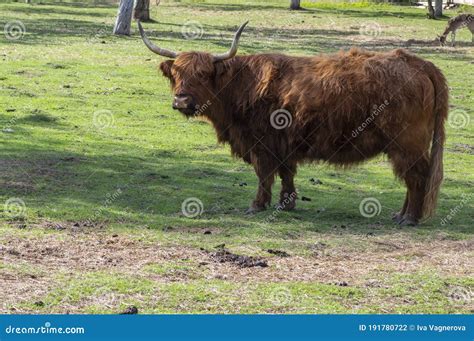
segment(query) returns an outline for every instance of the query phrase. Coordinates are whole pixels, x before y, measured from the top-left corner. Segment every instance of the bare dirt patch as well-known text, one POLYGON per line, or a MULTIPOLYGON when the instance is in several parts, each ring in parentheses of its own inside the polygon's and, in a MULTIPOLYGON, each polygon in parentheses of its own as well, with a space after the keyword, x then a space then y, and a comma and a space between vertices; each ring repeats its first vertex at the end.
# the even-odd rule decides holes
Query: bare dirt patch
MULTIPOLYGON (((60 231, 39 237, 33 236, 22 238, 15 236, 0 236, 0 258, 5 266, 20 264, 24 264, 31 268, 38 269, 41 273, 34 278, 12 274, 12 271, 0 268, 0 289, 2 305, 0 305, 0 312, 12 312, 12 308, 6 309, 26 300, 30 301, 48 292, 51 288, 56 286, 55 277, 59 274, 67 274, 82 273, 90 271, 114 271, 122 273, 135 275, 139 274, 148 275, 144 270, 148 264, 164 264, 176 262, 185 259, 204 259, 203 252, 182 247, 165 247, 155 244, 141 243, 130 238, 114 234, 82 232, 74 233, 67 230, 60 231)), ((173 281, 164 274, 150 276, 154 281, 169 282, 173 281)), ((189 280, 184 277, 180 280, 189 280)))
POLYGON ((11 237, 0 242, 0 252, 5 262, 14 263, 21 260, 48 270, 85 270, 90 271, 116 268, 126 272, 134 273, 150 262, 154 263, 178 260, 185 258, 198 258, 202 252, 192 250, 182 247, 163 247, 159 245, 152 245, 139 242, 126 237, 117 235, 108 235, 104 233, 88 233, 65 233, 57 235, 47 235, 41 238, 32 238, 24 239, 16 237, 11 237))
MULTIPOLYGON (((67 229, 41 235, 32 235, 27 238, 7 233, 0 235, 0 258, 6 267, 21 264, 38 270, 39 274, 32 276, 13 272, 7 268, 0 267, 0 289, 3 301, 14 307, 15 303, 41 296, 56 285, 54 276, 59 273, 82 273, 90 271, 109 271, 146 278, 160 283, 185 282, 197 279, 222 279, 237 283, 316 282, 329 284, 342 283, 346 286, 367 287, 368 283, 373 287, 385 285, 383 278, 391 274, 412 274, 421 271, 430 271, 440 275, 467 278, 474 276, 474 240, 458 241, 441 238, 424 241, 413 241, 412 237, 406 234, 367 238, 362 236, 351 236, 347 242, 360 243, 364 241, 366 248, 349 247, 346 242, 339 244, 326 243, 310 256, 281 256, 256 257, 240 254, 221 248, 214 252, 207 251, 195 247, 147 242, 145 234, 141 241, 132 236, 113 234, 106 231, 93 231, 73 232, 67 229), (176 270, 152 273, 146 269, 151 265, 163 266, 178 265, 176 270), (179 265, 184 263, 189 270, 180 270, 179 265)), ((335 236, 325 236, 327 240, 335 236)))
POLYGON ((23 312, 23 310, 15 305, 24 301, 30 301, 47 293, 50 287, 50 281, 45 278, 33 278, 25 276, 17 276, 10 274, 5 274, 0 269, 0 313, 8 313, 23 312))
MULTIPOLYGON (((219 278, 223 277, 232 281, 286 282, 291 281, 332 283, 339 282, 345 282, 352 286, 363 286, 367 280, 389 273, 409 274, 421 271, 433 271, 439 275, 459 277, 469 277, 474 275, 474 240, 465 241, 439 240, 413 242, 408 236, 400 235, 399 236, 383 237, 371 240, 365 249, 342 246, 331 247, 326 245, 309 257, 294 256, 288 257, 272 257, 268 262, 269 268, 258 270, 247 268, 238 268, 228 263, 212 263, 208 265, 211 274, 218 274, 219 278)), ((352 236, 354 243, 367 238, 352 236)))
MULTIPOLYGON (((295 256, 287 257, 255 257, 235 254, 225 249, 210 252, 186 246, 173 246, 142 242, 126 236, 101 232, 87 232, 72 233, 65 231, 32 238, 22 238, 15 236, 0 237, 0 254, 4 263, 16 264, 21 261, 44 270, 90 271, 108 269, 116 269, 123 272, 138 273, 148 264, 157 263, 178 262, 184 260, 193 260, 195 264, 203 264, 215 273, 223 274, 235 281, 245 281, 249 279, 260 281, 321 281, 325 282, 344 281, 357 284, 367 275, 384 269, 404 273, 415 272, 424 268, 429 268, 446 275, 472 275, 474 271, 474 240, 460 241, 440 239, 422 242, 414 242, 402 235, 395 237, 391 236, 389 240, 380 237, 369 242, 374 246, 361 250, 344 246, 327 246, 310 257, 295 256), (256 271, 251 267, 260 266, 260 262, 265 262, 269 267, 256 271)), ((354 241, 367 238, 353 236, 354 241)))

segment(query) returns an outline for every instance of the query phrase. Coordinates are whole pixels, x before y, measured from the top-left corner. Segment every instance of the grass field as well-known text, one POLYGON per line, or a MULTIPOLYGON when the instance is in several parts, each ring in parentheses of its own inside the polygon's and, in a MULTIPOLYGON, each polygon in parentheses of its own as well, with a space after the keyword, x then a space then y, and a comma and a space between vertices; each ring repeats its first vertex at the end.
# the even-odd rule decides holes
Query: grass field
MULTIPOLYGON (((116 5, 38 4, 0 3, 0 26, 22 23, 27 32, 16 40, 0 35, 0 311, 4 313, 118 313, 130 306, 137 306, 139 313, 474 313, 474 255, 473 164, 474 50, 468 29, 457 34, 458 47, 440 47, 431 42, 458 10, 446 11, 444 20, 427 20, 423 9, 388 5, 308 3, 305 11, 287 11, 287 1, 273 2, 222 1, 165 1, 151 9, 154 22, 144 25, 150 36, 164 46, 178 50, 225 51, 238 24, 251 20, 241 39, 239 54, 274 51, 303 55, 334 52, 354 45, 382 51, 402 46, 429 60, 444 71, 451 89, 451 112, 445 156, 445 176, 436 217, 415 228, 394 226, 390 214, 401 207, 406 187, 394 179, 389 162, 381 156, 346 172, 322 164, 300 167, 296 181, 299 197, 308 197, 292 212, 277 212, 271 209, 251 216, 243 215, 256 191, 257 181, 252 168, 231 157, 227 146, 217 145, 213 128, 205 122, 187 119, 171 109, 171 96, 168 83, 158 72, 159 58, 145 49, 134 27, 132 37, 121 38, 110 35, 116 15, 116 5), (245 267, 225 260, 222 244, 232 253, 258 258, 263 266, 245 267), (375 217, 363 217, 358 208, 364 198, 375 198, 381 205, 375 217), (183 215, 182 204, 191 197, 202 202, 203 213, 192 218, 183 215)), ((274 202, 280 187, 274 186, 274 202)))

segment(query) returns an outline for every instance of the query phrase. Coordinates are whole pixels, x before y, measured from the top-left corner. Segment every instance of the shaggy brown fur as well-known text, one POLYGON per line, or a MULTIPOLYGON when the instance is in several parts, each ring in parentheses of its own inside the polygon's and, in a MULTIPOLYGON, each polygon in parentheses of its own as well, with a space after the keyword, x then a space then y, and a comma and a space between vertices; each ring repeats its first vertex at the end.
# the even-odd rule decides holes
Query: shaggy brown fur
MULTIPOLYGON (((433 212, 443 175, 443 161, 444 125, 448 112, 448 89, 444 76, 433 64, 400 49, 385 53, 378 53, 354 49, 339 54, 310 57, 294 57, 278 54, 265 54, 238 56, 226 61, 214 63, 211 54, 197 52, 181 53, 176 60, 164 61, 160 67, 164 75, 170 79, 175 95, 185 94, 194 100, 196 111, 182 110, 187 116, 198 114, 207 117, 215 128, 219 141, 230 145, 233 154, 253 165, 260 182, 256 198, 251 205, 250 212, 265 209, 271 202, 271 188, 277 173, 283 181, 280 202, 289 197, 294 198, 295 187, 293 181, 299 163, 322 160, 335 165, 346 166, 364 161, 382 153, 386 153, 393 164, 395 174, 406 182, 408 190, 403 207, 394 218, 399 224, 414 225, 422 218, 430 216, 433 212), (272 123, 272 112, 285 108, 291 115, 291 124, 283 129, 275 129, 272 123)), ((283 208, 290 209, 295 208, 295 198, 283 208)))

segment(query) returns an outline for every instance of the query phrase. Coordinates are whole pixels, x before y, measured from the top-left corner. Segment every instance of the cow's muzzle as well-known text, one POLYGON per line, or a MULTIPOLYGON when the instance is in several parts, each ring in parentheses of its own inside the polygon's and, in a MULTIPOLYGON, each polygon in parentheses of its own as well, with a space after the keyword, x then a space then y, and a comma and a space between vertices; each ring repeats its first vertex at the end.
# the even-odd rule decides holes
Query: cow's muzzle
POLYGON ((172 105, 173 109, 178 110, 182 112, 187 115, 191 115, 195 113, 196 107, 193 97, 190 95, 182 94, 180 94, 175 96, 172 105))

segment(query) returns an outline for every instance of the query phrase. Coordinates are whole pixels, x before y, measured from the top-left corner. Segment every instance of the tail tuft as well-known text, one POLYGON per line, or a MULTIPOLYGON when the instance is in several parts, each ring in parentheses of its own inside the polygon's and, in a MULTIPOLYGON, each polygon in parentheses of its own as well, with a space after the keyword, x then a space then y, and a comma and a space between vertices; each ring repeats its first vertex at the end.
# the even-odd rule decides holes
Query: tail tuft
POLYGON ((428 218, 434 215, 440 188, 443 178, 443 148, 445 141, 445 129, 444 125, 448 115, 449 106, 449 92, 446 80, 440 70, 433 65, 429 75, 435 90, 435 107, 434 111, 435 117, 434 129, 430 157, 430 165, 428 177, 425 190, 425 195, 423 207, 423 214, 424 218, 428 218))

